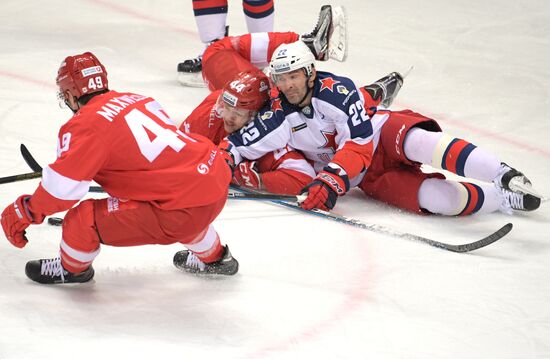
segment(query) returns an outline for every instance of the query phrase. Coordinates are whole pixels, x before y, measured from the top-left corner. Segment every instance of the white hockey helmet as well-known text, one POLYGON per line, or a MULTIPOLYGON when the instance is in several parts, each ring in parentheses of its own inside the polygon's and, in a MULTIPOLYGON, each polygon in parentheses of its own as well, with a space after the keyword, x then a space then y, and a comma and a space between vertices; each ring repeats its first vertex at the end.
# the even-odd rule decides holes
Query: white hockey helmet
POLYGON ((301 41, 297 41, 289 44, 282 44, 276 48, 273 54, 269 65, 272 78, 275 83, 276 81, 276 76, 280 74, 291 72, 303 68, 305 68, 307 78, 311 76, 315 63, 314 55, 305 43, 301 41))

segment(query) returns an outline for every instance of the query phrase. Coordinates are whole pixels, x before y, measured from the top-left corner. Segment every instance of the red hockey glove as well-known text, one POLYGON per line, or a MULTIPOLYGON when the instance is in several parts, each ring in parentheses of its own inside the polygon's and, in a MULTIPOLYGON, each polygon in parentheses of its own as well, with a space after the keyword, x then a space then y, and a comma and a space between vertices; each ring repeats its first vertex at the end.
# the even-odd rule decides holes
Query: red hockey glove
POLYGON ((317 176, 313 181, 302 190, 302 194, 307 193, 307 197, 305 201, 301 203, 301 207, 307 210, 315 208, 321 209, 327 211, 334 208, 338 196, 342 196, 348 191, 350 186, 348 177, 342 169, 338 169, 326 166, 317 176))
POLYGON ((218 144, 219 152, 218 150, 219 153, 224 159, 230 168, 232 172, 233 173, 235 166, 235 160, 233 155, 230 151, 230 150, 233 145, 229 142, 227 140, 223 140, 218 144))
POLYGON ((31 224, 41 223, 44 219, 42 216, 39 221, 35 221, 28 207, 28 200, 32 197, 29 195, 21 195, 16 201, 5 208, 1 216, 1 223, 5 234, 10 243, 19 248, 23 248, 28 241, 25 235, 25 229, 31 224))
POLYGON ((236 167, 233 176, 233 183, 242 186, 255 189, 261 189, 262 181, 256 165, 256 161, 243 161, 236 167))

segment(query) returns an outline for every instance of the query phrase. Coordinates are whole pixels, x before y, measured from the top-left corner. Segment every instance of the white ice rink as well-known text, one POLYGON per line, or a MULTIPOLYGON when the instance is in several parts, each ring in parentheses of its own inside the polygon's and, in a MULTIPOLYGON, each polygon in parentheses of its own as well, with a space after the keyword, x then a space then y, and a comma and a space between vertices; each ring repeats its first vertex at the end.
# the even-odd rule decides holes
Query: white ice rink
MULTIPOLYGON (((27 358, 278 358, 340 358, 535 359, 550 358, 550 206, 545 202, 537 212, 510 216, 499 213, 459 218, 412 215, 365 198, 357 189, 337 202, 336 213, 450 243, 463 243, 480 238, 511 221, 514 230, 499 242, 471 254, 455 254, 410 241, 389 237, 259 202, 229 202, 216 223, 218 231, 242 266, 236 277, 204 280, 175 270, 171 259, 180 246, 122 248, 104 247, 94 264, 96 275, 93 283, 69 286, 41 286, 30 281, 24 274, 25 261, 56 256, 61 229, 44 224, 28 229, 29 244, 21 251, 0 236, 0 359, 27 358)), ((498 153, 503 160, 523 171, 540 191, 549 196, 550 163, 550 3, 546 0, 501 1, 497 0, 399 0, 387 1, 343 0, 348 12, 350 37, 347 63, 321 63, 320 68, 353 78, 359 84, 367 84, 394 70, 403 71, 414 65, 393 107, 410 108, 438 120, 445 131, 498 153)), ((97 0, 49 1, 1 0, 0 9, 0 176, 30 172, 19 153, 19 145, 24 142, 43 165, 55 160, 57 130, 71 115, 57 106, 55 76, 63 57, 91 50, 108 68, 111 89, 141 93, 155 97, 178 123, 206 96, 207 90, 181 87, 176 81, 176 64, 199 53, 200 45, 189 0, 97 0)), ((308 33, 315 23, 321 2, 276 0, 276 30, 308 33)), ((0 211, 20 194, 33 192, 39 180, 0 185, 0 211)), ((246 32, 240 1, 230 0, 228 21, 232 35, 246 32)))

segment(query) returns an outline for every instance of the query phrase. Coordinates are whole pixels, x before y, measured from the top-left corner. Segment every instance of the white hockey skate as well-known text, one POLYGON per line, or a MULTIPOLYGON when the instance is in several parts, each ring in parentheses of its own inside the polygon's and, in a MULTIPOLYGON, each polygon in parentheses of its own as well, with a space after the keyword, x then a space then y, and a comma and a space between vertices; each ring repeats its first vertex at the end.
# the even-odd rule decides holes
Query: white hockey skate
POLYGON ((328 50, 329 57, 337 61, 344 62, 347 57, 348 45, 347 22, 346 13, 344 7, 340 6, 336 6, 332 8, 332 33, 329 37, 328 50))

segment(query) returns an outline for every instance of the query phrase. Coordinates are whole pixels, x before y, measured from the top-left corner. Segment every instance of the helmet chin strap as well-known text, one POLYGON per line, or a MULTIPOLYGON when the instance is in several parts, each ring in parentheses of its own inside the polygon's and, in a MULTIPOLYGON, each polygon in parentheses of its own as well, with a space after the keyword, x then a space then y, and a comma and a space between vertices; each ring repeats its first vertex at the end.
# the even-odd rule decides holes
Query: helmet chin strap
POLYGON ((298 102, 298 106, 300 107, 304 107, 302 106, 300 106, 305 100, 311 92, 313 88, 314 87, 309 87, 308 84, 310 78, 307 78, 306 81, 306 86, 307 90, 305 94, 302 99, 298 102))
MULTIPOLYGON (((314 74, 309 74, 311 75, 307 77, 305 83, 307 90, 305 94, 302 98, 298 103, 297 106, 302 107, 304 106, 300 106, 305 100, 311 92, 313 88, 313 86, 311 87, 309 87, 309 80, 312 78, 310 77, 314 74)), ((306 70, 304 67, 304 72, 306 72, 306 70)), ((307 76, 307 73, 306 74, 307 76)))
POLYGON ((76 104, 77 109, 73 109, 70 105, 69 101, 66 98, 65 101, 64 100, 66 106, 75 114, 79 111, 81 107, 79 102, 77 101, 79 100, 74 97, 73 96, 74 101, 76 104))

